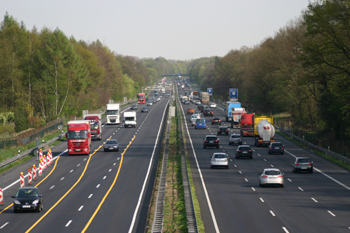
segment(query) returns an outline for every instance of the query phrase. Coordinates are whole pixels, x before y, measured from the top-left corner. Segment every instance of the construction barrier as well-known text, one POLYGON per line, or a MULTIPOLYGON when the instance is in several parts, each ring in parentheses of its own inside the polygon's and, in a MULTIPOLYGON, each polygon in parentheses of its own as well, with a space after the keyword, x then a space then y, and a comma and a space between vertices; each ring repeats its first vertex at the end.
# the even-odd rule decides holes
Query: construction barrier
POLYGON ((0 205, 3 205, 3 191, 0 187, 0 205))
POLYGON ((28 170, 28 185, 31 185, 32 183, 32 172, 30 167, 28 170))
POLYGON ((47 159, 45 155, 43 157, 43 170, 44 172, 47 167, 46 163, 47 165, 47 159))
POLYGON ((37 174, 35 165, 34 163, 32 167, 33 178, 34 182, 37 178, 37 174))
POLYGON ((39 165, 39 169, 38 176, 41 176, 42 174, 42 160, 40 160, 39 165))
POLYGON ((48 164, 46 165, 50 166, 52 162, 52 156, 51 149, 49 149, 48 152, 48 159, 47 157, 48 161, 48 164))
POLYGON ((20 186, 21 188, 25 187, 25 182, 23 174, 23 172, 21 172, 20 175, 20 186))
POLYGON ((40 161, 41 160, 43 156, 43 152, 41 148, 39 153, 40 157, 40 161))

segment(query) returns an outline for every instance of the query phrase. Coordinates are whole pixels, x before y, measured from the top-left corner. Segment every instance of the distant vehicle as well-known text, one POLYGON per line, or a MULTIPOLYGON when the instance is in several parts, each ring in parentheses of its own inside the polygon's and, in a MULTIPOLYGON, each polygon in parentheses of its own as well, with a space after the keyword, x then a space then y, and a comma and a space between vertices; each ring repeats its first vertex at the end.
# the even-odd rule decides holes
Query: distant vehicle
POLYGON ((229 169, 228 156, 226 153, 218 152, 220 153, 214 153, 211 158, 211 168, 218 167, 224 167, 228 169, 229 169))
POLYGON ((208 92, 200 92, 200 94, 201 102, 204 103, 208 104, 209 103, 209 99, 210 97, 208 92))
POLYGON ((292 165, 293 167, 293 173, 297 173, 299 171, 308 171, 309 173, 313 173, 313 163, 310 159, 309 157, 297 157, 293 163, 292 165))
POLYGON ((212 121, 212 125, 217 124, 221 125, 221 119, 217 117, 214 117, 212 121))
POLYGON ((199 128, 206 129, 206 120, 204 119, 198 119, 196 120, 195 129, 201 129, 199 128))
POLYGON ((131 127, 135 128, 137 123, 136 118, 136 112, 134 111, 127 111, 129 112, 124 112, 124 126, 125 128, 130 127, 131 127))
POLYGON ((242 139, 240 135, 238 134, 231 134, 229 140, 229 145, 238 144, 238 145, 242 145, 242 139))
POLYGON ((257 146, 268 146, 271 142, 275 142, 275 139, 273 138, 275 134, 275 129, 273 125, 273 117, 271 116, 254 116, 253 125, 254 123, 254 145, 257 146))
POLYGON ((226 120, 227 122, 231 122, 233 120, 232 111, 233 108, 241 108, 241 104, 242 103, 238 102, 227 101, 226 104, 225 112, 226 116, 226 120))
POLYGON ((75 120, 67 122, 67 126, 68 130, 66 134, 68 150, 68 155, 77 154, 88 154, 90 153, 91 143, 91 135, 90 120, 75 120))
POLYGON ((101 122, 102 115, 100 114, 85 114, 87 115, 83 115, 83 119, 86 120, 90 120, 91 138, 92 139, 96 139, 101 141, 102 139, 102 120, 101 122))
POLYGON ((43 209, 43 195, 40 195, 37 187, 26 187, 22 188, 19 188, 15 196, 11 197, 15 199, 13 204, 14 208, 14 213, 16 213, 20 211, 26 211, 30 210, 38 212, 41 212, 43 209))
POLYGON ((140 104, 144 104, 145 102, 145 93, 138 93, 138 103, 140 104))
POLYGON ((114 103, 112 104, 107 104, 106 107, 106 116, 107 120, 106 124, 120 124, 120 104, 118 103, 114 103))
POLYGON ((137 106, 138 105, 135 104, 131 105, 131 110, 137 110, 137 106))
POLYGON ((197 106, 200 111, 201 111, 202 107, 203 109, 203 104, 198 104, 198 106, 197 106))
POLYGON ((192 126, 194 126, 196 124, 196 120, 199 118, 193 117, 195 118, 191 118, 190 121, 192 126))
POLYGON ((218 128, 217 135, 223 134, 228 135, 229 133, 228 127, 226 126, 219 126, 218 128))
POLYGON ((103 148, 104 146, 104 152, 109 151, 117 151, 118 153, 119 149, 119 144, 116 139, 109 139, 111 140, 107 140, 104 145, 103 148))
POLYGON ((211 109, 207 108, 203 110, 204 117, 205 116, 213 116, 213 111, 211 109))
POLYGON ((284 185, 284 179, 283 174, 279 169, 275 168, 265 168, 259 177, 259 186, 262 187, 266 186, 267 185, 277 185, 282 187, 283 189, 284 185))
POLYGON ((148 111, 147 107, 144 107, 141 109, 141 113, 148 112, 148 111))
POLYGON ((217 107, 216 103, 213 103, 213 102, 209 104, 210 106, 211 107, 216 108, 217 107))
POLYGON ((268 154, 278 153, 283 154, 284 154, 284 145, 280 142, 271 142, 268 149, 268 154))
POLYGON ((191 118, 195 118, 200 119, 200 114, 195 114, 197 113, 193 114, 192 113, 191 118))
POLYGON ((198 100, 194 103, 197 105, 201 104, 202 103, 198 100))
POLYGON ((214 147, 219 148, 219 138, 216 137, 218 136, 212 135, 206 135, 206 137, 204 139, 203 144, 203 148, 210 147, 214 147))
POLYGON ((152 106, 153 104, 151 101, 149 102, 147 102, 147 106, 152 106))
POLYGON ((191 103, 187 100, 185 100, 184 103, 185 104, 187 105, 191 103))
POLYGON ((187 114, 192 114, 190 113, 194 114, 195 110, 194 108, 188 108, 187 110, 187 114))
POLYGON ((240 130, 241 136, 245 137, 246 136, 254 136, 254 134, 253 119, 255 114, 253 113, 244 113, 241 115, 240 126, 240 130))
POLYGON ((249 159, 253 159, 253 152, 249 145, 239 145, 236 150, 235 154, 235 158, 237 159, 243 157, 248 157, 249 159))

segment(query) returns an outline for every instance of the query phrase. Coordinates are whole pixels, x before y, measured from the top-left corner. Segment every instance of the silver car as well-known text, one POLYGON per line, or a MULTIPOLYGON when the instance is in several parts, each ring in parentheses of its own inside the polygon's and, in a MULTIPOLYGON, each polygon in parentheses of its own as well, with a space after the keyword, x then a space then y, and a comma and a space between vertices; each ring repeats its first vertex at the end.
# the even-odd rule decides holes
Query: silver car
POLYGON ((242 145, 242 139, 240 134, 231 134, 230 138, 229 139, 229 145, 235 144, 242 145))
POLYGON ((199 118, 193 117, 195 118, 191 118, 191 125, 194 126, 196 122, 196 120, 199 118))
POLYGON ((228 159, 228 155, 226 153, 218 152, 219 153, 214 153, 211 158, 211 168, 216 167, 226 167, 227 169, 229 168, 228 159))
POLYGON ((283 174, 279 169, 275 168, 265 168, 259 177, 259 186, 262 187, 268 185, 278 185, 282 187, 284 187, 284 181, 283 174))
POLYGON ((293 172, 295 173, 299 171, 307 171, 311 173, 313 173, 313 163, 310 159, 309 157, 297 157, 293 163, 292 165, 293 167, 293 172))

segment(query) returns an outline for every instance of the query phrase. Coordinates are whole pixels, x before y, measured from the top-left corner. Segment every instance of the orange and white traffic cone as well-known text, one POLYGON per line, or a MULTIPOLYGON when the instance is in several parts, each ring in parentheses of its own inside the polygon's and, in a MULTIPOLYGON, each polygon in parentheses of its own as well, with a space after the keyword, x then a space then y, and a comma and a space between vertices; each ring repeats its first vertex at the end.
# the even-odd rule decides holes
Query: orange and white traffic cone
POLYGON ((33 180, 35 181, 37 178, 37 174, 35 164, 33 164, 32 168, 32 172, 33 180))
POLYGON ((21 172, 20 175, 20 186, 21 188, 25 187, 25 182, 23 174, 23 172, 21 172))
POLYGON ((40 160, 39 165, 39 169, 38 176, 41 176, 42 174, 42 160, 40 160))
POLYGON ((0 187, 0 205, 3 205, 3 191, 0 187))
POLYGON ((32 184, 32 172, 30 167, 28 170, 28 185, 32 184))

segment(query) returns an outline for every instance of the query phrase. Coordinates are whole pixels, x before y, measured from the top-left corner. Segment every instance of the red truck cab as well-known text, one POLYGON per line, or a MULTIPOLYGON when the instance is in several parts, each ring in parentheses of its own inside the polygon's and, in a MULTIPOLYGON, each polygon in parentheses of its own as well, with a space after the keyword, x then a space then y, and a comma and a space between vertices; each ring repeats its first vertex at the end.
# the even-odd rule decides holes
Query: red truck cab
POLYGON ((79 154, 90 154, 91 140, 90 120, 76 120, 74 121, 70 121, 67 123, 68 129, 66 136, 67 137, 68 151, 68 155, 79 154))
POLYGON ((145 93, 138 93, 138 103, 141 104, 145 104, 145 93))
POLYGON ((96 139, 101 141, 102 139, 102 127, 101 114, 86 114, 88 115, 84 115, 84 120, 90 120, 91 138, 92 139, 96 139))
POLYGON ((241 130, 241 136, 245 137, 248 136, 254 136, 253 118, 255 114, 253 113, 245 113, 241 115, 240 126, 241 130))

